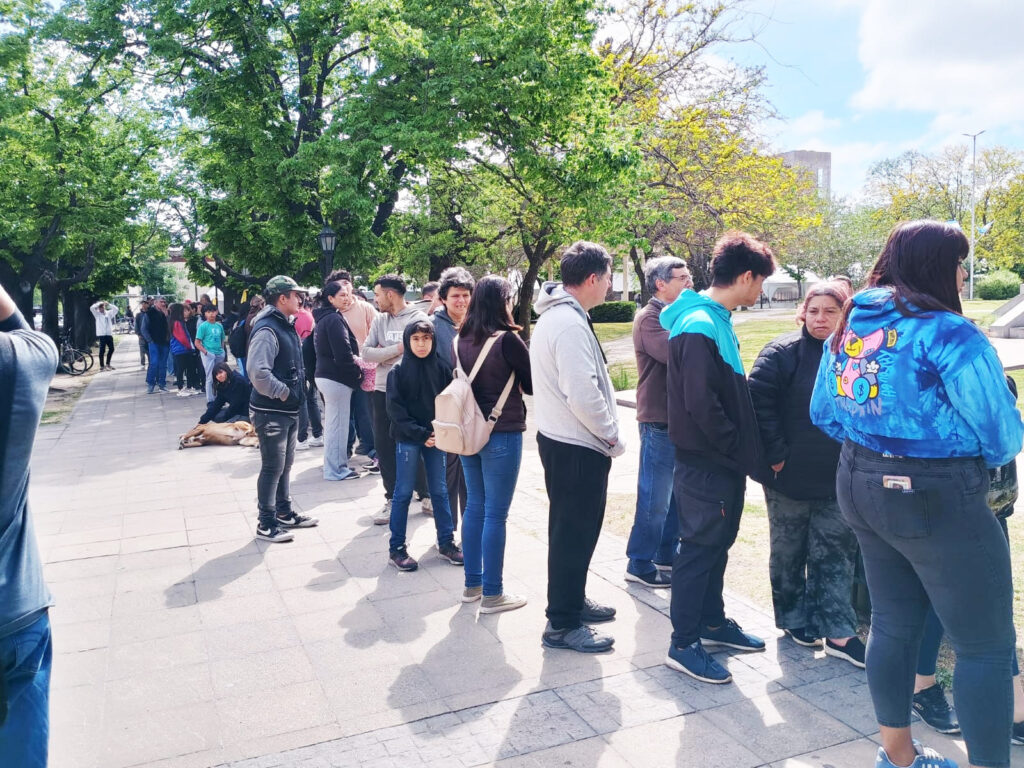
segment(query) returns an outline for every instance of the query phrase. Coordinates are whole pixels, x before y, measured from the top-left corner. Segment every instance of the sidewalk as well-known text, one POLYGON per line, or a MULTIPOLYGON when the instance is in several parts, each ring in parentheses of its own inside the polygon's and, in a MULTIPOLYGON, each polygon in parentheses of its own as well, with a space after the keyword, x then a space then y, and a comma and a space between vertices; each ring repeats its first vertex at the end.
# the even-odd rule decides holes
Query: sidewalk
MULTIPOLYGON (((55 605, 51 764, 56 768, 180 767, 229 765, 239 768, 350 766, 702 766, 873 766, 876 732, 863 671, 778 640, 769 614, 734 597, 728 610, 744 627, 769 639, 767 653, 725 658, 736 682, 726 686, 701 685, 661 665, 670 635, 666 594, 625 586, 623 539, 604 534, 594 560, 588 594, 618 607, 618 620, 604 627, 617 638, 613 653, 590 656, 541 648, 546 581, 546 502, 533 433, 526 435, 522 475, 510 516, 506 558, 506 588, 530 598, 525 609, 478 617, 475 604, 461 605, 462 571, 437 558, 432 523, 412 505, 410 552, 421 561, 419 572, 402 574, 387 566, 387 530, 369 522, 384 497, 378 477, 330 484, 321 479, 319 448, 297 454, 292 491, 297 510, 320 517, 320 527, 298 531, 292 544, 254 542, 256 450, 241 448, 176 449, 178 435, 194 424, 203 408, 202 397, 147 396, 132 344, 122 344, 115 355, 116 372, 95 378, 65 425, 41 428, 35 449, 31 499, 55 605)), ((614 464, 612 486, 627 490, 636 483, 637 441, 632 438, 629 453, 614 464)), ((966 764, 960 743, 920 729, 919 737, 966 764)), ((632 411, 623 407, 624 435, 636 435, 632 411)), ((1014 765, 1024 766, 1024 750, 1017 748, 1014 765)))

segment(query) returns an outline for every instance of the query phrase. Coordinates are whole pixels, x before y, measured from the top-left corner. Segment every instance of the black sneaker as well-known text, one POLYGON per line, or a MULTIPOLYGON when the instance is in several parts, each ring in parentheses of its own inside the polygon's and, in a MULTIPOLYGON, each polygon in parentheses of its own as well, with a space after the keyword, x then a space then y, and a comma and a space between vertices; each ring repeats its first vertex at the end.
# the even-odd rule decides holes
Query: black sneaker
POLYGON ((859 637, 851 637, 843 647, 833 643, 830 639, 826 639, 824 648, 826 655, 846 660, 855 666, 861 669, 865 669, 865 646, 859 637))
POLYGON ((551 648, 572 650, 583 653, 598 653, 611 650, 615 639, 599 632, 592 627, 586 625, 570 630, 554 630, 549 621, 542 636, 542 645, 551 648))
POLYGON ((585 597, 584 604, 580 619, 582 623, 589 624, 606 622, 614 620, 616 615, 616 610, 614 607, 601 605, 590 599, 585 597))
POLYGON ((276 520, 279 525, 286 528, 306 528, 318 526, 318 519, 293 513, 290 515, 277 515, 276 520))
MULTIPOLYGON (((960 734, 960 727, 956 714, 946 698, 944 690, 941 684, 937 683, 913 695, 912 707, 915 714, 928 725, 939 733, 946 734, 960 734)), ((1011 744, 1018 731, 1016 723, 1011 738, 1011 744)))
POLYGON ((1011 737, 1011 745, 1024 746, 1024 722, 1014 722, 1012 726, 1011 737))
POLYGON ((453 542, 438 548, 439 555, 453 565, 458 566, 464 565, 464 558, 460 547, 453 542))
POLYGON ((721 646, 732 648, 743 651, 765 651, 765 643, 761 638, 744 632, 737 622, 731 619, 726 619, 720 627, 713 629, 709 627, 705 627, 701 630, 700 637, 701 644, 708 647, 721 646))
POLYGON ((404 548, 389 553, 389 563, 401 571, 414 571, 418 569, 418 565, 417 561, 407 554, 407 550, 404 548))
POLYGON ((632 573, 628 571, 625 574, 625 581, 641 584, 655 589, 671 587, 671 571, 664 571, 657 569, 649 573, 640 575, 632 573))
POLYGON ((364 467, 367 472, 373 474, 380 474, 381 471, 378 458, 374 458, 368 463, 364 467))
POLYGON ((807 632, 806 628, 796 628, 794 629, 785 629, 784 632, 792 641, 801 646, 811 648, 818 648, 822 646, 822 642, 820 638, 813 636, 807 632))
POLYGON ((271 527, 265 528, 258 525, 256 531, 256 539, 275 543, 292 541, 295 535, 275 525, 271 527))

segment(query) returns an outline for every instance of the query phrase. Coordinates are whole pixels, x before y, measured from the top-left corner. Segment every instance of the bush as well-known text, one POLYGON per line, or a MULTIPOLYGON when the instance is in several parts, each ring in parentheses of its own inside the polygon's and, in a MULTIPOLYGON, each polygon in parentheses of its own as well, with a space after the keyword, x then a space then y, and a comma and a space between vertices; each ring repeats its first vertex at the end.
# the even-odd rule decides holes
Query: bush
POLYGON ((999 270, 983 277, 976 281, 975 294, 979 299, 1002 300, 1012 299, 1020 293, 1021 280, 1015 273, 1005 270, 999 270))
POLYGON ((628 301, 611 301, 599 305, 590 310, 590 316, 593 323, 632 322, 636 311, 636 306, 634 302, 628 301))

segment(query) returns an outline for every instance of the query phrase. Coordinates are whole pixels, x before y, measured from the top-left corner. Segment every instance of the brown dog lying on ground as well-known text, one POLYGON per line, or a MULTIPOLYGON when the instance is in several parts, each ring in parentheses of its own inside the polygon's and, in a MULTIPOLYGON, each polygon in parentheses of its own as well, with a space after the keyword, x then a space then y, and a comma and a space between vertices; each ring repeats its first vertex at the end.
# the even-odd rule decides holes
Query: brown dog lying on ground
POLYGON ((179 449, 209 445, 240 445, 250 447, 258 447, 259 440, 251 423, 243 421, 239 421, 232 423, 214 423, 200 424, 179 438, 179 449))

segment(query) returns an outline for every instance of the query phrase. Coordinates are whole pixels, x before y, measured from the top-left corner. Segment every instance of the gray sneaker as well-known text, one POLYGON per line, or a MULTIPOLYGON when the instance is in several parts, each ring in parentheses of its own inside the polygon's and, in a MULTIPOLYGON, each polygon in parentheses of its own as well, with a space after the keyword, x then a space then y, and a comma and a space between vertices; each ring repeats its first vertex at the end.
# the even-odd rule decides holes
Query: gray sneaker
POLYGON ((480 614, 486 614, 502 612, 514 610, 525 606, 527 602, 526 598, 513 594, 503 593, 503 594, 492 596, 483 596, 481 602, 481 606, 479 610, 480 614))
POLYGON ((390 521, 392 500, 387 500, 382 508, 373 516, 373 523, 376 525, 387 525, 390 521))
POLYGON ((611 650, 614 643, 614 638, 599 632, 591 626, 585 625, 569 630, 554 630, 549 621, 542 636, 542 645, 551 648, 572 650, 583 653, 598 653, 611 650))
POLYGON ((474 602, 482 598, 482 586, 477 586, 473 587, 466 587, 462 594, 461 601, 465 603, 474 602))

